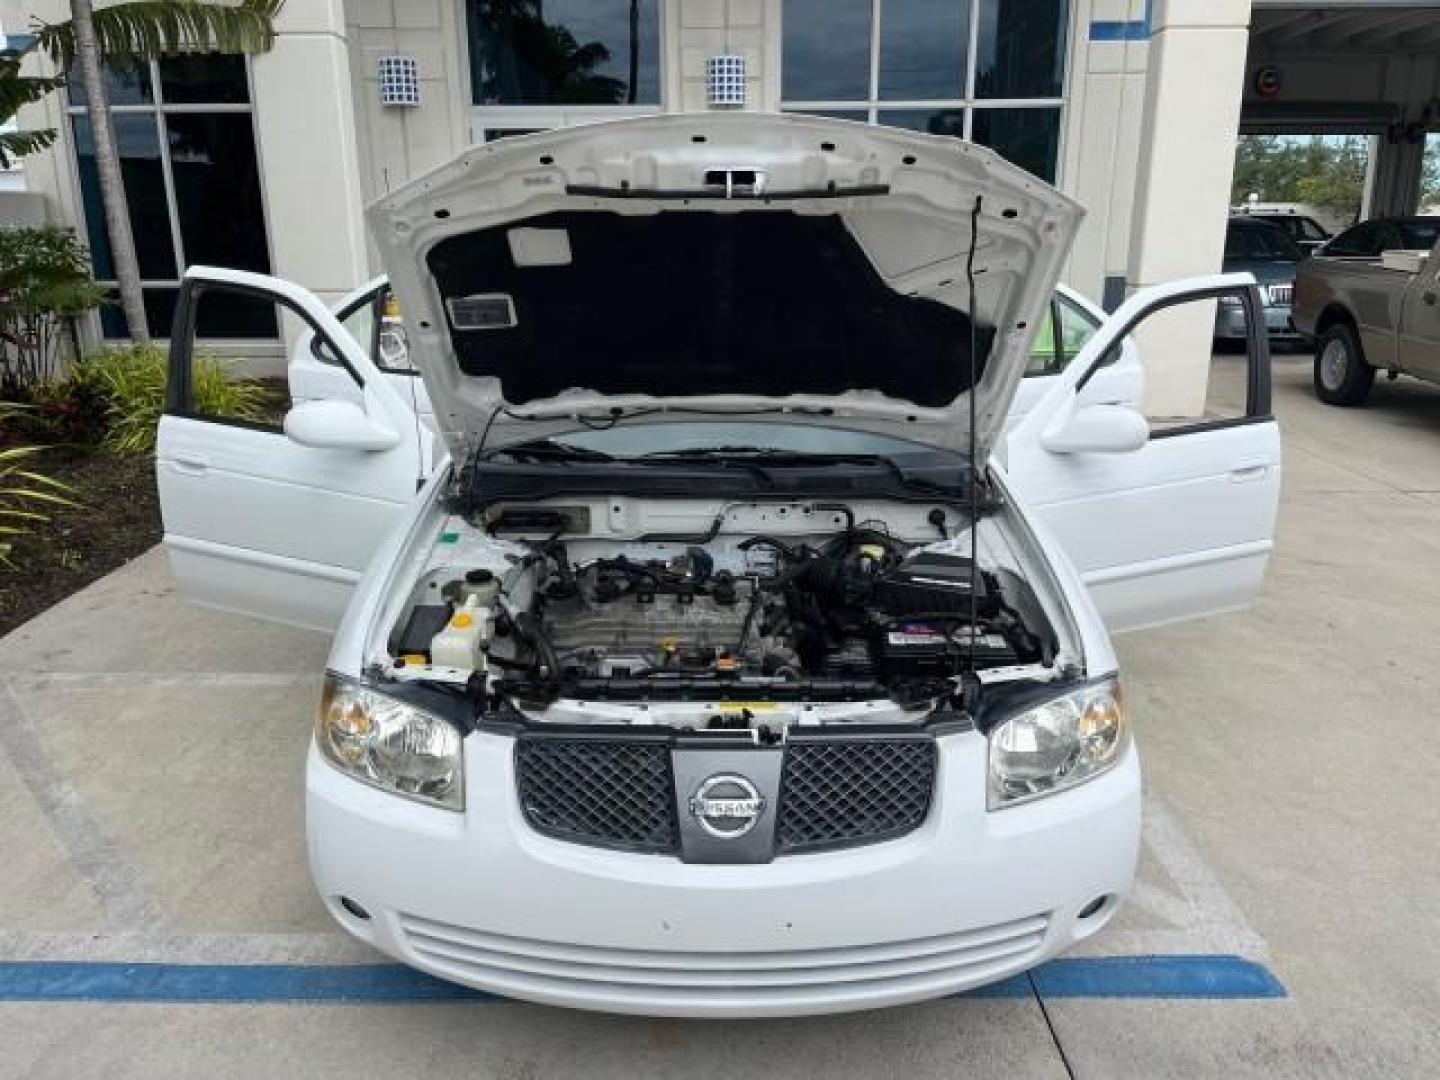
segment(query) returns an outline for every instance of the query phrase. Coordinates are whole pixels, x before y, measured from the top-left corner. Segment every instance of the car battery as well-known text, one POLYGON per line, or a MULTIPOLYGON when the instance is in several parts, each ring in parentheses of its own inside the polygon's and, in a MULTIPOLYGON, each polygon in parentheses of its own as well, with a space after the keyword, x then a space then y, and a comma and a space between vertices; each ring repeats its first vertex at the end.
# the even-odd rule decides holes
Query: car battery
POLYGON ((870 640, 872 660, 881 679, 910 679, 948 676, 964 670, 1019 664, 1019 656, 1003 635, 980 628, 974 634, 968 625, 948 625, 935 621, 894 621, 872 628, 870 640))

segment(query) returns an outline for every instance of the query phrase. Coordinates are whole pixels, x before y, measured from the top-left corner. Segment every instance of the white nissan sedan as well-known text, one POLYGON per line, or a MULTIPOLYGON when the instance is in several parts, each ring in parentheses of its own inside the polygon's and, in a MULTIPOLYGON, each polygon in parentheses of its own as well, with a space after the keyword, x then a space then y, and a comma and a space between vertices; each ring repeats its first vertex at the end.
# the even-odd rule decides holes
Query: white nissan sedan
POLYGON ((171 567, 184 592, 200 602, 335 633, 306 772, 309 860, 318 892, 343 928, 382 951, 439 977, 538 1003, 655 1015, 741 1017, 835 1012, 929 999, 1014 975, 1102 930, 1132 885, 1141 824, 1141 773, 1109 633, 1240 606, 1257 592, 1272 543, 1281 462, 1263 333, 1252 334, 1243 408, 1157 429, 1097 377, 1147 317, 1193 303, 1204 328, 1219 296, 1262 311, 1249 276, 1217 276, 1139 292, 1099 328, 1016 425, 1006 421, 1082 211, 1068 199, 981 146, 816 118, 745 113, 659 116, 556 131, 476 148, 380 201, 368 212, 444 448, 423 435, 415 404, 317 298, 291 283, 237 271, 193 267, 181 290, 157 466, 171 567), (195 333, 213 301, 271 305, 306 325, 347 376, 346 390, 297 402, 276 426, 207 415, 190 395, 195 333))

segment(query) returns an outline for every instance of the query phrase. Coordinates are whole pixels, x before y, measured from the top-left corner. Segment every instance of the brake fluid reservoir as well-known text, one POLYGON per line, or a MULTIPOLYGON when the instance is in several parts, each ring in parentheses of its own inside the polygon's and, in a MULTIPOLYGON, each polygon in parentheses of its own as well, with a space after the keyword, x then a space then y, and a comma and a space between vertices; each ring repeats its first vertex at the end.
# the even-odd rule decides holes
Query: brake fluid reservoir
POLYGON ((469 670, 483 667, 483 648, 488 640, 488 627, 491 611, 480 602, 480 597, 472 594, 457 608, 444 628, 431 639, 431 665, 469 670))

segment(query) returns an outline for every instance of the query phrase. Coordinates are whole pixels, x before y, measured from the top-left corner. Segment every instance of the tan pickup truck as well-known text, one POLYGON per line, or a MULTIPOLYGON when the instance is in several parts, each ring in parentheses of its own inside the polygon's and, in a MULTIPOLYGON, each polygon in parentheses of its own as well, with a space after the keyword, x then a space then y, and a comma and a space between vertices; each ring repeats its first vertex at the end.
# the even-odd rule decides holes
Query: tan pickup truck
POLYGON ((1333 405, 1350 406, 1365 401, 1378 371, 1386 371, 1392 378, 1401 373, 1440 384, 1440 217, 1377 219, 1360 223, 1324 244, 1314 257, 1299 265, 1294 296, 1293 319, 1296 328, 1315 343, 1314 386, 1319 399, 1333 405))

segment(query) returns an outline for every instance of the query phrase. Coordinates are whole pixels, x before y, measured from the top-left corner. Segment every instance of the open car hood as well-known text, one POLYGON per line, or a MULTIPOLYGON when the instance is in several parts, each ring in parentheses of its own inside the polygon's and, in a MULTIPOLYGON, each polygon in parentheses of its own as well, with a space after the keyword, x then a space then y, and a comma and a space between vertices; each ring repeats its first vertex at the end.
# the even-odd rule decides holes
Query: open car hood
POLYGON ((983 463, 1000 434, 1059 271, 1083 213, 1075 202, 980 145, 822 117, 747 113, 662 115, 574 127, 480 146, 385 197, 367 211, 370 225, 405 315, 412 357, 422 371, 441 429, 457 461, 471 452, 602 425, 741 418, 881 433, 951 450, 968 451, 973 403, 977 459, 983 463), (967 261, 973 246, 974 326, 967 261))

